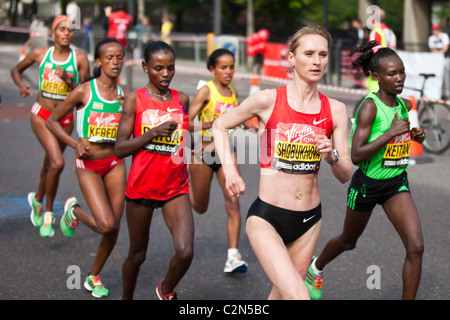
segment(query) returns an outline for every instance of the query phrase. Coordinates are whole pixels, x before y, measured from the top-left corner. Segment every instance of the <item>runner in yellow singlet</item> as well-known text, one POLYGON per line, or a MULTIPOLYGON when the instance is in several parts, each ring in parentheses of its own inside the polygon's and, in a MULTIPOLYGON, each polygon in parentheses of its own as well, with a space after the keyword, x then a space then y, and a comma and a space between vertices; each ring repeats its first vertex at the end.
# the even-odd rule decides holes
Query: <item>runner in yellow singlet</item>
MULTIPOLYGON (((237 91, 230 86, 235 70, 235 59, 233 53, 226 49, 217 49, 210 56, 207 64, 208 70, 214 75, 213 79, 197 91, 188 112, 189 117, 192 122, 197 115, 201 124, 201 135, 202 161, 196 160, 194 154, 189 168, 191 180, 190 197, 191 204, 195 211, 202 213, 207 211, 209 202, 211 182, 215 172, 225 198, 225 207, 228 217, 227 222, 228 244, 228 257, 224 269, 224 273, 247 272, 247 263, 243 261, 238 250, 241 221, 240 209, 238 199, 229 195, 225 190, 223 170, 215 150, 210 128, 215 120, 238 105, 237 96, 237 91)), ((236 152, 234 152, 235 161, 237 159, 236 152)))

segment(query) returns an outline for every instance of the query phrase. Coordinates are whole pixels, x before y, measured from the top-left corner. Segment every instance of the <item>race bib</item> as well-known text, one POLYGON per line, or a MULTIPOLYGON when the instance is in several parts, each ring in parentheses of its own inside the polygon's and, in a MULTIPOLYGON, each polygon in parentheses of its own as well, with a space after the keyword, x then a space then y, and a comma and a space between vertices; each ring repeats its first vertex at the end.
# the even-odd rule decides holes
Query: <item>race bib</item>
POLYGON ((399 168, 406 167, 408 164, 410 153, 410 143, 411 137, 410 132, 400 135, 390 140, 387 145, 382 159, 382 168, 399 168))
MULTIPOLYGON (((56 75, 56 70, 46 67, 43 72, 40 91, 41 90, 43 96, 47 98, 59 100, 64 100, 67 95, 73 90, 69 85, 69 84, 64 81, 56 75)), ((73 79, 73 73, 67 73, 69 77, 73 79)))
POLYGON ((308 174, 315 173, 319 171, 322 154, 317 149, 313 138, 313 134, 325 134, 325 129, 305 124, 278 123, 275 136, 273 167, 276 170, 293 174, 308 174))
POLYGON ((88 135, 88 140, 92 142, 115 142, 117 134, 118 125, 121 117, 121 113, 102 113, 91 111, 89 118, 88 135))
POLYGON ((143 134, 149 130, 165 122, 170 121, 176 121, 178 125, 177 129, 175 129, 170 137, 163 137, 159 136, 152 139, 150 143, 144 146, 144 149, 147 151, 167 155, 173 155, 177 154, 181 143, 182 133, 183 115, 178 113, 165 113, 160 110, 145 110, 142 117, 141 134, 143 134))

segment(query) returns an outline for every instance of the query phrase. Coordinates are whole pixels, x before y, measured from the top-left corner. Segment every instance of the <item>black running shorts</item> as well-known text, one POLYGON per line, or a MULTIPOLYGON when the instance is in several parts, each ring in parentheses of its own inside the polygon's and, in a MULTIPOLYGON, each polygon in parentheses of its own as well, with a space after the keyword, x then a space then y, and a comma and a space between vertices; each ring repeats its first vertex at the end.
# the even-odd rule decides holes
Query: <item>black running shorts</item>
POLYGON ((348 189, 348 201, 347 203, 348 207, 356 211, 372 211, 376 204, 382 205, 386 200, 399 193, 404 192, 410 192, 406 171, 395 177, 387 179, 373 179, 368 177, 359 169, 354 173, 348 189))
POLYGON ((257 216, 263 219, 272 225, 280 236, 285 244, 291 243, 299 238, 303 235, 322 218, 321 207, 321 203, 314 209, 307 211, 294 211, 281 208, 274 206, 263 201, 258 197, 251 206, 248 212, 247 219, 251 216, 257 216))

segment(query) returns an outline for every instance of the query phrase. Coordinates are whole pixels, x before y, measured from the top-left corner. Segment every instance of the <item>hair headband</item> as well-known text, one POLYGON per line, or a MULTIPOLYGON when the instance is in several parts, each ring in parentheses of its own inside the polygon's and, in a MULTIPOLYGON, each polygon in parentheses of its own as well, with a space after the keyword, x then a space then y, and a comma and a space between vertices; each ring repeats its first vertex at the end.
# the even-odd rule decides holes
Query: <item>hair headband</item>
POLYGON ((376 46, 372 48, 373 54, 375 54, 379 50, 383 48, 383 46, 379 45, 376 46))
POLYGON ((53 22, 52 25, 52 32, 54 31, 57 26, 61 21, 70 20, 70 18, 66 15, 61 15, 57 17, 56 17, 53 22))

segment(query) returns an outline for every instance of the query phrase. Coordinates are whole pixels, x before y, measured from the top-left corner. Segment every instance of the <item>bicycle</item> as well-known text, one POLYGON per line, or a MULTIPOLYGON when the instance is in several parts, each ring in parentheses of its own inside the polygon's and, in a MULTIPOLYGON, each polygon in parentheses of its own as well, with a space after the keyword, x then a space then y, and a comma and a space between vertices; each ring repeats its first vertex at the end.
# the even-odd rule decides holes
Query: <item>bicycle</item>
MULTIPOLYGON (((426 81, 430 78, 435 76, 435 74, 422 73, 418 74, 424 78, 424 79, 421 89, 409 87, 403 87, 406 89, 413 90, 420 93, 420 97, 416 101, 419 123, 420 128, 426 129, 427 135, 425 141, 423 142, 423 146, 426 151, 433 154, 440 154, 446 151, 450 146, 450 109, 449 105, 436 101, 427 100, 424 96, 424 92, 426 81)), ((356 105, 353 112, 353 118, 354 118, 361 103, 365 97, 363 97, 356 105)))
POLYGON ((417 109, 420 127, 426 130, 427 134, 426 138, 423 144, 424 149, 430 153, 440 154, 446 151, 450 146, 450 106, 437 101, 432 101, 424 97, 424 92, 426 81, 430 78, 435 76, 435 74, 421 73, 419 75, 423 77, 424 79, 421 89, 405 87, 404 88, 420 92, 420 97, 417 101, 417 109))

